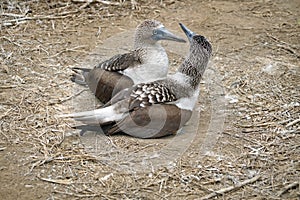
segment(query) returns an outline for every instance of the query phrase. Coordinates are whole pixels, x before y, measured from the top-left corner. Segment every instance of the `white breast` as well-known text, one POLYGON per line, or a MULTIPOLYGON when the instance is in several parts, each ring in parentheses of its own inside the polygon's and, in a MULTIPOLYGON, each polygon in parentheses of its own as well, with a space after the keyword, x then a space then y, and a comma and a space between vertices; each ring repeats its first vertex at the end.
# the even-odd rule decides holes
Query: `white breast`
POLYGON ((169 78, 181 85, 188 85, 188 84, 190 77, 185 74, 184 74, 180 72, 177 72, 171 75, 168 75, 169 78))
POLYGON ((180 99, 173 103, 176 105, 176 106, 182 109, 190 110, 192 111, 194 109, 195 105, 197 102, 200 90, 198 88, 193 94, 193 95, 189 97, 183 98, 180 99))
POLYGON ((166 77, 168 72, 168 68, 169 62, 168 57, 164 49, 160 46, 155 46, 157 47, 148 48, 144 56, 143 57, 143 64, 140 65, 133 68, 129 68, 125 70, 124 70, 123 74, 124 74, 130 77, 134 82, 136 84, 140 83, 153 81, 162 79, 166 77))

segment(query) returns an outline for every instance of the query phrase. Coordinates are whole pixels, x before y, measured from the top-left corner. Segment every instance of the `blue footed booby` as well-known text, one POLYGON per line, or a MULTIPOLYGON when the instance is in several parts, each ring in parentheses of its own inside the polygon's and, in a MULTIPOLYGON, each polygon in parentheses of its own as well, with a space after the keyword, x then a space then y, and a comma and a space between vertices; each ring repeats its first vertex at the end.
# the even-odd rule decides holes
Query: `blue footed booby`
POLYGON ((179 42, 185 42, 185 40, 168 31, 161 22, 154 20, 144 20, 136 29, 134 43, 134 50, 127 53, 115 55, 109 59, 102 62, 92 69, 86 69, 74 68, 73 70, 75 73, 71 79, 73 81, 83 85, 87 84, 90 89, 101 102, 105 103, 110 100, 112 96, 122 90, 139 83, 153 81, 165 78, 167 75, 169 62, 167 54, 165 50, 158 42, 160 40, 169 40, 179 42))
POLYGON ((134 137, 143 138, 156 138, 169 135, 176 134, 179 129, 190 119, 193 110, 198 98, 200 81, 209 61, 212 51, 212 47, 209 41, 203 36, 194 33, 181 23, 180 25, 188 38, 190 43, 190 49, 187 57, 180 66, 175 74, 169 75, 164 79, 145 83, 140 83, 122 91, 112 98, 108 106, 99 109, 71 114, 61 115, 61 117, 69 117, 78 121, 87 126, 104 126, 113 123, 112 127, 107 130, 106 135, 112 135, 121 132, 125 133, 134 137))

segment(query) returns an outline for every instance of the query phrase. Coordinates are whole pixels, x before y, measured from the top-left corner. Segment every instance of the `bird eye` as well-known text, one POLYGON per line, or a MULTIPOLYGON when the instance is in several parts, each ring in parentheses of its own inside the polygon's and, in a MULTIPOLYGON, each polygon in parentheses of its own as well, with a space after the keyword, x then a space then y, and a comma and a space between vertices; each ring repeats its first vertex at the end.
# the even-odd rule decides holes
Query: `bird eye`
POLYGON ((153 33, 155 36, 157 34, 157 30, 154 30, 153 33))

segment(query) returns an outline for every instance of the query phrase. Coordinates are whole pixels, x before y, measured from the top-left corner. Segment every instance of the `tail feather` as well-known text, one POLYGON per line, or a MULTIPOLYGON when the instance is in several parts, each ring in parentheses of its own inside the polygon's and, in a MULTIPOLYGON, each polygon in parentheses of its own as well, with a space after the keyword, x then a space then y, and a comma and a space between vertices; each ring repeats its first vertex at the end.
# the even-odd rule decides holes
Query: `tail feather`
POLYGON ((119 118, 119 117, 116 118, 117 115, 115 115, 111 117, 104 117, 97 115, 93 116, 89 116, 74 118, 76 121, 80 121, 82 124, 94 126, 101 126, 113 123, 115 120, 119 118))
POLYGON ((75 118, 76 121, 79 121, 84 124, 93 125, 97 125, 101 124, 101 119, 98 119, 97 116, 85 116, 87 117, 83 117, 75 118))
POLYGON ((98 110, 100 110, 102 109, 97 109, 97 110, 87 111, 74 113, 66 114, 59 115, 60 118, 79 118, 83 117, 96 115, 98 110))
POLYGON ((63 118, 72 118, 77 121, 79 121, 84 124, 91 125, 100 125, 105 124, 116 121, 122 119, 124 114, 123 110, 119 108, 120 109, 115 110, 116 105, 112 105, 107 107, 94 110, 68 114, 59 115, 58 117, 63 118))
POLYGON ((71 69, 74 70, 79 70, 83 72, 89 72, 92 70, 89 68, 83 68, 75 67, 71 69))

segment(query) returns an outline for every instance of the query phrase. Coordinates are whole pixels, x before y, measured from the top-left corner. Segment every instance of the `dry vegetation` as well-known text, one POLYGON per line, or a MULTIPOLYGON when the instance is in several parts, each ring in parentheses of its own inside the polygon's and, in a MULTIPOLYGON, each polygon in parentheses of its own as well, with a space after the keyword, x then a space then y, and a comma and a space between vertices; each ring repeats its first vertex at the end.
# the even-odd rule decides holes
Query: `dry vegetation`
MULTIPOLYGON (((0 4, 0 76, 0 177, 1 183, 0 196, 4 199, 81 199, 118 199, 122 198, 161 199, 300 199, 299 183, 300 171, 300 85, 300 3, 296 1, 256 1, 248 3, 243 1, 133 1, 80 0, 26 1, 3 0, 0 4), (193 30, 210 38, 215 50, 212 66, 222 78, 218 84, 222 86, 227 103, 225 127, 218 134, 218 139, 210 151, 200 152, 198 147, 202 145, 198 137, 172 166, 162 166, 149 171, 122 171, 109 163, 107 157, 96 156, 88 152, 78 135, 69 135, 68 123, 56 118, 55 115, 68 110, 73 97, 81 95, 81 90, 74 94, 74 84, 69 81, 70 68, 89 56, 92 51, 109 37, 133 27, 145 18, 156 18, 174 30, 178 30, 177 24, 180 20, 193 30)), ((124 151, 153 151, 153 147, 146 142, 123 136, 106 139, 124 151)), ((214 110, 213 103, 213 92, 207 87, 201 97, 202 109, 201 122, 198 131, 211 122, 211 114, 214 110)))

